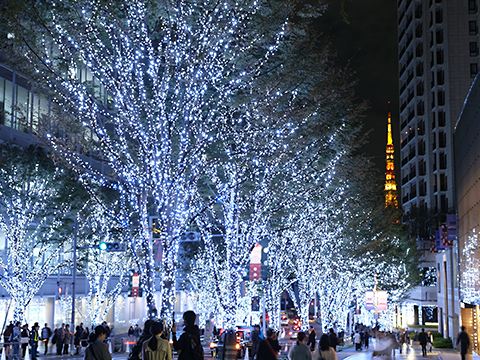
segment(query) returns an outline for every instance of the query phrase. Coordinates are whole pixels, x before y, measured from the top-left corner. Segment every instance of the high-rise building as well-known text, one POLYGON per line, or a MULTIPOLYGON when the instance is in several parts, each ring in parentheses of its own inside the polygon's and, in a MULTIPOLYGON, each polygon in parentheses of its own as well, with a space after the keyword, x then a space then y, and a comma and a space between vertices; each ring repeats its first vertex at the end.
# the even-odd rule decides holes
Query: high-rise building
POLYGON ((397 192, 397 186, 395 178, 394 161, 394 148, 392 135, 391 120, 391 114, 389 111, 388 115, 387 134, 386 157, 386 162, 385 185, 384 189, 385 191, 385 207, 390 206, 398 207, 397 192))
MULTIPOLYGON (((434 274, 443 269, 443 263, 439 264, 436 257, 441 258, 431 251, 429 238, 441 222, 445 221, 445 214, 455 212, 453 158, 453 130, 472 82, 478 71, 479 62, 478 51, 478 0, 398 0, 399 85, 400 89, 401 175, 401 202, 404 212, 404 222, 410 222, 418 241, 422 274, 434 274)), ((437 317, 433 308, 440 288, 430 281, 424 283, 412 293, 411 299, 416 299, 413 317, 418 323, 431 322, 437 317)), ((438 304, 438 313, 439 330, 449 332, 443 308, 445 304, 438 304)), ((454 279, 443 279, 442 282, 451 283, 454 279)))
POLYGON ((453 208, 453 128, 459 116, 469 88, 478 70, 478 21, 477 0, 399 0, 398 12, 400 109, 402 198, 401 202, 407 218, 416 209, 429 209, 433 214, 446 213, 453 208))

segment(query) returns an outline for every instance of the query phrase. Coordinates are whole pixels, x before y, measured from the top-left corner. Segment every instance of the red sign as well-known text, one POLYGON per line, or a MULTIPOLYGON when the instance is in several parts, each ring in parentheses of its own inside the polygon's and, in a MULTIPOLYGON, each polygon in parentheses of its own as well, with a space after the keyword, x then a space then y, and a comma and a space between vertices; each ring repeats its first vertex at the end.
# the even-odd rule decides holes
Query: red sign
POLYGON ((137 297, 139 296, 139 292, 140 278, 137 272, 132 277, 132 294, 131 292, 132 297, 137 297))

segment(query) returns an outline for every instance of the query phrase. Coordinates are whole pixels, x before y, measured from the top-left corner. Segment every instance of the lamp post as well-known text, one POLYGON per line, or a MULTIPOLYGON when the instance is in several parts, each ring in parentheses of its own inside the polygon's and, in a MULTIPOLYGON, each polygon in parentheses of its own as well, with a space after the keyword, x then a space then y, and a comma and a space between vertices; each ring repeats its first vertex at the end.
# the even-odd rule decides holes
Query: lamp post
POLYGON ((76 283, 77 261, 77 241, 78 225, 77 216, 75 216, 74 221, 74 226, 73 249, 73 260, 72 283, 72 305, 71 324, 70 331, 72 332, 70 348, 70 354, 74 356, 74 345, 75 323, 75 311, 76 289, 76 283))

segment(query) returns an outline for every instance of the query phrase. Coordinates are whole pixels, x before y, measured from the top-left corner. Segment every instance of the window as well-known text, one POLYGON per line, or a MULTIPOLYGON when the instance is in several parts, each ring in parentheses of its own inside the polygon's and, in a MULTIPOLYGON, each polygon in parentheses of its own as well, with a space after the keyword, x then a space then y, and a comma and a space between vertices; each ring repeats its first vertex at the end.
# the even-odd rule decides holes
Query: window
POLYGON ((419 183, 419 196, 426 196, 426 184, 424 180, 421 180, 419 183))
POLYGON ((443 152, 439 154, 439 157, 440 169, 446 169, 447 167, 447 155, 443 152))
MULTIPOLYGON (((420 176, 424 176, 426 173, 426 164, 424 160, 422 160, 424 159, 420 160, 418 164, 419 174, 420 176)), ((423 146, 424 148, 424 144, 423 142, 423 146)))
POLYGON ((444 72, 443 70, 439 70, 438 72, 437 70, 437 85, 443 85, 444 83, 444 72))
POLYGON ((436 54, 436 58, 437 62, 438 65, 443 64, 444 60, 444 54, 443 50, 437 50, 436 54))
POLYGON ((478 64, 474 63, 471 63, 470 66, 470 77, 475 77, 478 72, 478 64))
POLYGON ((445 113, 443 111, 439 111, 438 114, 438 126, 443 127, 445 126, 445 113))
POLYGON ((439 147, 441 148, 445 148, 446 146, 446 133, 444 132, 440 132, 439 135, 439 147))
POLYGON ((443 10, 441 9, 437 9, 435 15, 435 20, 436 24, 439 24, 443 22, 443 10))
POLYGON ((436 43, 438 44, 442 44, 443 42, 443 31, 444 30, 440 29, 436 31, 436 43))
POLYGON ((470 14, 474 14, 478 11, 477 10, 476 0, 468 0, 468 10, 470 14))
POLYGON ((439 91, 437 94, 437 105, 441 106, 445 105, 445 95, 444 91, 439 91))
POLYGON ((478 30, 476 21, 469 21, 469 35, 476 35, 478 32, 478 30))
POLYGON ((469 50, 470 56, 476 56, 478 55, 478 51, 477 42, 470 42, 469 45, 469 50))
MULTIPOLYGON (((445 174, 440 174, 440 191, 447 191, 447 178, 445 174)), ((445 208, 442 203, 442 212, 444 212, 445 208)))

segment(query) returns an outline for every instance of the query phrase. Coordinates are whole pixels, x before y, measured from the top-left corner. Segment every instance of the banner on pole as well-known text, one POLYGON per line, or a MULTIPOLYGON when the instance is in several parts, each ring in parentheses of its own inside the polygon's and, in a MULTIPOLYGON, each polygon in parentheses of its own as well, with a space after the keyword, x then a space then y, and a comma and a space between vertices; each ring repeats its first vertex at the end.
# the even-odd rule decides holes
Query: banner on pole
POLYGON ((374 301, 375 301, 374 291, 366 291, 365 296, 365 306, 366 310, 375 310, 375 305, 374 301))
POLYGON ((387 309, 387 291, 377 291, 377 310, 380 311, 386 311, 387 309))

